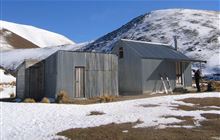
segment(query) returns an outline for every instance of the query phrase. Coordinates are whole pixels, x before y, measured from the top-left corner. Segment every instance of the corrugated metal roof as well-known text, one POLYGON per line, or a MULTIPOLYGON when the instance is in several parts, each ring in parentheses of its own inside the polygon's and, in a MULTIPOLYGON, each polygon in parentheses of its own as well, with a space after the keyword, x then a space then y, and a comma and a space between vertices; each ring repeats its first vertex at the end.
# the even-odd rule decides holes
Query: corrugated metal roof
POLYGON ((132 49, 137 53, 140 57, 148 59, 163 59, 179 61, 198 61, 200 60, 195 60, 191 59, 185 55, 178 51, 177 51, 170 46, 166 44, 155 43, 149 42, 138 41, 132 40, 123 39, 121 40, 123 44, 124 45, 132 49))

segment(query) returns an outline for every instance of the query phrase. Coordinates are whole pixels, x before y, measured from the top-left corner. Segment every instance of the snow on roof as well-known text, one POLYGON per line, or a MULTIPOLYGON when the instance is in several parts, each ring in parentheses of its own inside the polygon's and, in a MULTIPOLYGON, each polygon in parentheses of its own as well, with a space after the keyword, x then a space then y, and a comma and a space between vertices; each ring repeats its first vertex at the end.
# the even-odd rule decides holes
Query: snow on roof
POLYGON ((77 50, 81 48, 83 46, 88 44, 88 42, 85 42, 85 43, 69 45, 65 45, 53 47, 38 48, 26 49, 18 49, 7 51, 1 51, 0 54, 0 59, 1 59, 0 63, 0 67, 6 70, 16 70, 18 66, 24 62, 24 60, 29 59, 42 60, 46 58, 59 50, 77 50))

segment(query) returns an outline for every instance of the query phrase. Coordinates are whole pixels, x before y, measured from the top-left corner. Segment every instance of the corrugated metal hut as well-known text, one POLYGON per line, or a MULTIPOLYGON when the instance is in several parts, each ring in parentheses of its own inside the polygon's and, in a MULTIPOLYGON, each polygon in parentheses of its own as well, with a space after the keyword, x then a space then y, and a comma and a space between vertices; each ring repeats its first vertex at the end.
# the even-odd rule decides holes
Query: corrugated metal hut
POLYGON ((192 60, 183 54, 177 51, 171 46, 164 44, 155 43, 122 39, 116 43, 113 49, 113 53, 117 54, 119 61, 118 60, 119 68, 119 91, 121 95, 128 95, 148 93, 163 91, 165 89, 162 82, 161 77, 163 77, 166 88, 169 87, 165 77, 169 79, 172 90, 178 87, 188 87, 192 85, 191 64, 192 60))
POLYGON ((56 98, 57 94, 62 90, 65 90, 68 94, 70 98, 89 98, 98 96, 109 95, 118 96, 118 59, 116 55, 112 54, 94 53, 84 52, 62 51, 58 51, 44 60, 37 63, 30 65, 30 61, 26 60, 19 68, 17 74, 17 96, 20 98, 33 98, 40 101, 43 97, 56 98))

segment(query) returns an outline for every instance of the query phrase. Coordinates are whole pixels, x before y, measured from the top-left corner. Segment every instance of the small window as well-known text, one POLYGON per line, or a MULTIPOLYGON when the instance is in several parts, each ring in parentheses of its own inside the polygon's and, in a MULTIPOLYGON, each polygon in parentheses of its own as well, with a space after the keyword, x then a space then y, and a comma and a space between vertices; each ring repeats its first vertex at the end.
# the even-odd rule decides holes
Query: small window
POLYGON ((124 57, 123 48, 124 47, 120 47, 119 50, 119 59, 123 58, 124 57))

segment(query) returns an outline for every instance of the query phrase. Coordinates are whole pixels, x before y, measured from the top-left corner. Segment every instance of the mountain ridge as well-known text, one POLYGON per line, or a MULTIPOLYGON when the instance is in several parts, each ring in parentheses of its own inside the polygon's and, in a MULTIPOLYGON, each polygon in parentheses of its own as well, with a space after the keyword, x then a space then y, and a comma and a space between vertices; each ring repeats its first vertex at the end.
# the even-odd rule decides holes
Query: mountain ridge
POLYGON ((68 44, 75 44, 74 42, 62 35, 46 30, 29 25, 19 24, 6 21, 0 20, 0 28, 1 46, 1 50, 8 50, 20 48, 39 48, 56 46, 68 44))
POLYGON ((209 73, 212 72, 216 73, 220 73, 220 60, 218 60, 218 56, 220 56, 220 45, 219 47, 220 39, 220 31, 219 27, 220 23, 220 12, 218 11, 199 10, 189 9, 164 9, 150 12, 139 16, 133 19, 119 28, 99 38, 92 43, 81 49, 87 51, 107 52, 111 52, 114 43, 121 39, 141 40, 142 41, 163 43, 173 45, 173 36, 177 36, 177 40, 178 46, 179 51, 191 58, 194 59, 206 60, 208 63, 204 65, 205 69, 205 72, 209 73))

